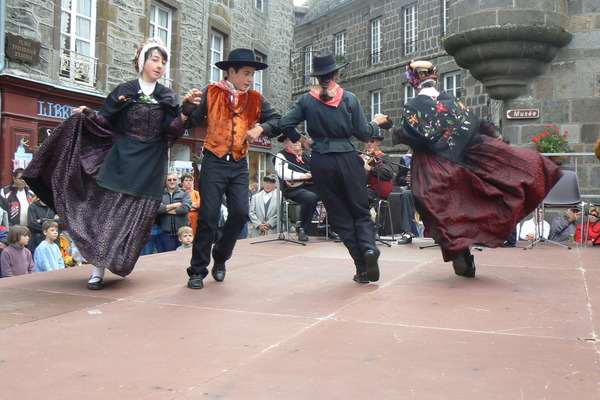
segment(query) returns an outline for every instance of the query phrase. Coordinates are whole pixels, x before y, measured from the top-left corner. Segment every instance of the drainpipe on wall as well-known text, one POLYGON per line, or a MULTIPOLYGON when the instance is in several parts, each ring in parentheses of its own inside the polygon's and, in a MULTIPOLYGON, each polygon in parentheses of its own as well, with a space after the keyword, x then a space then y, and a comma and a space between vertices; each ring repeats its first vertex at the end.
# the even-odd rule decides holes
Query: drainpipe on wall
POLYGON ((5 56, 5 33, 6 35, 5 29, 6 7, 6 0, 0 0, 0 58, 0 74, 4 70, 5 56))

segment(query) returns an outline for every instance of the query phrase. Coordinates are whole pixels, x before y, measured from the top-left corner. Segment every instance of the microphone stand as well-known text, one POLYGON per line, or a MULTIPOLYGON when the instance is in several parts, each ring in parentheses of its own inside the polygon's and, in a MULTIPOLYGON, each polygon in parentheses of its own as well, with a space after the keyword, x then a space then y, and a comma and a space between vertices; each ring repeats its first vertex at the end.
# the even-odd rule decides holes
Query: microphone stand
MULTIPOLYGON (((306 246, 306 243, 295 240, 291 238, 289 230, 289 219, 286 215, 287 222, 281 217, 282 215, 283 205, 285 201, 282 191, 281 184, 284 181, 278 177, 277 182, 277 186, 276 191, 278 208, 277 209, 277 215, 278 237, 274 239, 268 239, 260 241, 251 242, 251 244, 265 243, 269 242, 278 241, 283 241, 297 244, 301 245, 306 246), (288 231, 287 238, 284 232, 285 231, 284 226, 286 226, 288 231)), ((281 166, 281 176, 284 177, 283 168, 284 164, 282 161, 281 166)), ((278 157, 272 153, 268 153, 276 157, 278 157)), ((288 160, 283 159, 284 163, 288 160)))

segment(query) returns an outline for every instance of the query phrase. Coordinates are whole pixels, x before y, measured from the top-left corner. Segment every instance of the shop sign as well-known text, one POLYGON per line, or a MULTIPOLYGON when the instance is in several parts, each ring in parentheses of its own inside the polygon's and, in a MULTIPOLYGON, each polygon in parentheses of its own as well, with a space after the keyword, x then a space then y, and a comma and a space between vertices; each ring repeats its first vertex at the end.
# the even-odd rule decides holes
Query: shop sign
POLYGON ((514 110, 507 110, 506 115, 508 119, 535 119, 540 117, 539 109, 516 109, 514 110))
POLYGON ((253 147, 258 148, 271 149, 272 147, 272 139, 262 134, 257 138, 257 139, 251 142, 250 141, 250 146, 253 147))
MULTIPOLYGON (((60 119, 66 119, 72 115, 72 110, 78 107, 75 106, 49 102, 38 100, 38 116, 48 117, 60 119)), ((96 110, 93 111, 97 112, 96 110)))
POLYGON ((8 33, 6 35, 6 56, 11 59, 26 62, 34 65, 39 63, 40 57, 41 43, 19 36, 8 33))

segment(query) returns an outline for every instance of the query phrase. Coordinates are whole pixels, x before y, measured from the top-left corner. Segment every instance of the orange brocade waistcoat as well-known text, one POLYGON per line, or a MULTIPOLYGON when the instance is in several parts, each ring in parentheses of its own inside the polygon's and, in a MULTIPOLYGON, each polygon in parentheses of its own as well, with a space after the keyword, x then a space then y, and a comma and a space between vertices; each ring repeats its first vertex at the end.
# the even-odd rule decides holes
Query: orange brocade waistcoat
POLYGON ((259 123, 262 107, 262 96, 258 91, 250 90, 239 94, 238 103, 236 109, 231 109, 229 99, 231 94, 215 85, 209 85, 207 96, 207 136, 204 144, 205 148, 221 158, 231 151, 235 160, 239 160, 247 155, 249 144, 245 139, 245 133, 259 123))

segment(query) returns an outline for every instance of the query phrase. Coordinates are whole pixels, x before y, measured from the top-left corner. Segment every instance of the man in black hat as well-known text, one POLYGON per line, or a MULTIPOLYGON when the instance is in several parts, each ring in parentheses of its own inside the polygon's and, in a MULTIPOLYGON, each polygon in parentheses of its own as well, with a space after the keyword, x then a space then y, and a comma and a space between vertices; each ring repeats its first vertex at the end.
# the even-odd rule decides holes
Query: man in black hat
POLYGON ((328 51, 315 56, 313 60, 313 76, 317 78, 318 84, 312 87, 309 93, 302 95, 282 119, 280 125, 281 131, 294 142, 310 143, 309 139, 299 134, 295 129, 301 122, 306 121, 307 132, 314 142, 311 146, 311 169, 317 190, 328 211, 329 220, 347 248, 354 262, 356 270, 353 280, 359 283, 375 282, 379 280, 378 250, 375 243, 362 163, 351 140, 353 136, 362 141, 367 141, 378 134, 380 126, 388 122, 387 115, 376 114, 371 122, 366 121, 361 105, 356 95, 341 88, 336 82, 338 71, 347 64, 337 64, 333 54, 328 51))
POLYGON ((187 127, 194 127, 206 123, 207 130, 200 173, 200 192, 202 201, 199 212, 198 225, 193 245, 191 264, 187 271, 189 277, 188 288, 199 289, 203 288, 203 279, 207 276, 212 252, 214 263, 211 273, 214 279, 220 283, 225 279, 225 262, 231 257, 236 241, 246 222, 249 209, 247 193, 249 181, 247 158, 249 143, 256 139, 262 134, 272 137, 279 133, 278 124, 281 116, 259 92, 250 89, 255 71, 267 68, 267 64, 257 61, 253 51, 249 49, 239 48, 231 51, 227 61, 216 62, 217 67, 227 72, 227 76, 216 84, 211 84, 201 91, 194 89, 190 90, 183 99, 182 118, 188 117, 187 127), (213 245, 213 241, 219 220, 221 200, 225 193, 227 197, 228 217, 223 228, 222 235, 213 245))

